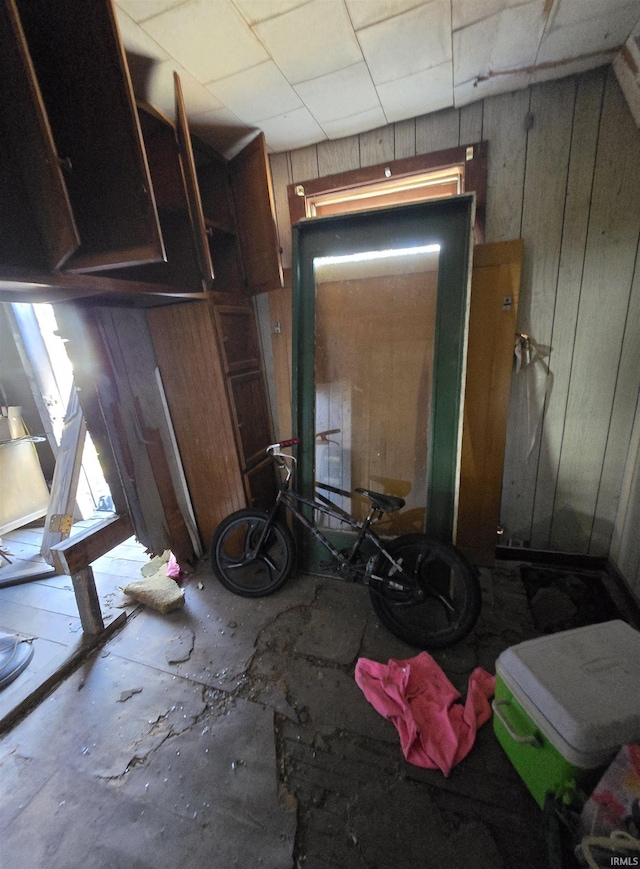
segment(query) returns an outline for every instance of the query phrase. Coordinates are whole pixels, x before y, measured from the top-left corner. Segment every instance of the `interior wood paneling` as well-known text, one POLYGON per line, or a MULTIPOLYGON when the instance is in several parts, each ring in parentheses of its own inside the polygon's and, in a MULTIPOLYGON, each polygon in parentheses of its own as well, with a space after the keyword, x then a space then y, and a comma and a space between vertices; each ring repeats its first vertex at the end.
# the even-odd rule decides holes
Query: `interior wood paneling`
POLYGON ((416 118, 416 154, 429 153, 459 146, 459 109, 450 108, 416 118))
POLYGON ((631 286, 637 265, 638 231, 640 224, 640 133, 635 126, 614 76, 610 73, 606 86, 597 152, 583 277, 573 358, 574 376, 569 392, 551 536, 555 546, 562 539, 570 549, 583 550, 586 546, 592 554, 607 554, 614 518, 611 508, 611 494, 600 504, 598 539, 591 540, 601 486, 611 485, 614 463, 619 472, 614 498, 618 493, 627 453, 634 409, 629 408, 628 394, 638 395, 639 366, 633 371, 621 367, 623 343, 634 335, 634 344, 638 344, 638 324, 628 319, 631 286), (617 453, 615 463, 612 454, 606 462, 608 450, 617 453))
POLYGON ((359 142, 360 164, 358 168, 370 165, 374 165, 386 161, 390 161, 395 159, 395 146, 393 125, 381 128, 364 133, 359 135, 359 142))
MULTIPOLYGON (((529 335, 534 349, 531 364, 525 367, 513 378, 511 400, 513 410, 507 448, 507 463, 510 467, 517 461, 519 465, 518 475, 505 480, 503 499, 505 510, 519 527, 530 525, 536 493, 536 480, 539 465, 551 461, 543 443, 541 422, 544 411, 548 381, 548 370, 562 237, 576 80, 571 78, 531 88, 530 111, 534 120, 528 136, 525 179, 522 209, 522 236, 525 240, 526 253, 523 265, 523 283, 528 289, 522 300, 518 314, 517 331, 529 335)), ((525 536, 531 542, 532 529, 525 536)))
POLYGON ((531 527, 531 545, 535 548, 546 548, 549 544, 556 491, 555 487, 562 445, 567 399, 572 373, 572 360, 583 273, 595 158, 604 88, 604 77, 597 72, 578 79, 570 149, 564 222, 551 336, 549 342, 551 350, 547 362, 553 373, 552 388, 547 390, 543 426, 540 440, 544 439, 544 451, 539 451, 531 527))
POLYGON ((155 309, 148 312, 149 325, 196 518, 203 542, 207 546, 218 523, 230 513, 245 506, 243 483, 237 460, 236 449, 225 387, 225 378, 218 351, 216 330, 207 302, 196 302, 155 309), (201 402, 206 405, 206 412, 202 412, 201 402), (193 401, 197 393, 199 400, 193 401))

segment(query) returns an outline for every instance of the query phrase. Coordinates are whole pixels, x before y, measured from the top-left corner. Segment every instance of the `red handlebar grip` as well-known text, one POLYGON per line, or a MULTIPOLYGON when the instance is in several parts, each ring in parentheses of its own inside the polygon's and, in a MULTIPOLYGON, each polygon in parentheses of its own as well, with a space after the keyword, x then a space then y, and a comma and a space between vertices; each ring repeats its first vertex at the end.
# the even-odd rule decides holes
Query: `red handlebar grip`
POLYGON ((285 440, 284 440, 279 443, 280 448, 285 448, 291 446, 296 445, 300 443, 300 439, 296 438, 285 440))

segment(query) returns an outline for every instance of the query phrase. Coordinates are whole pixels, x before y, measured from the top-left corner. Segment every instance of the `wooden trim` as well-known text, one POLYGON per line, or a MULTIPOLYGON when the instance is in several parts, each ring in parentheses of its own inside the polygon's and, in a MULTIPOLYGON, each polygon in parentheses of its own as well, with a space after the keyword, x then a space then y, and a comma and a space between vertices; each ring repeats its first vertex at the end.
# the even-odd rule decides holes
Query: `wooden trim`
POLYGON ((214 271, 208 244, 201 199, 197 180, 194 155, 190 137, 180 78, 174 70, 175 107, 176 119, 175 130, 178 143, 186 197, 193 233, 193 237, 202 278, 203 291, 210 289, 214 276, 214 271))
POLYGON ((133 535, 134 531, 129 515, 119 515, 102 521, 101 523, 51 547, 54 565, 59 572, 71 576, 79 573, 94 561, 133 535))
POLYGON ((2 267, 0 274, 0 301, 35 302, 67 301, 80 298, 106 296, 112 298, 119 295, 122 299, 133 303, 136 296, 149 295, 172 297, 182 300, 209 298, 209 293, 181 293, 178 288, 173 289, 159 284, 121 279, 95 274, 49 273, 26 269, 2 267))
POLYGON ((464 192, 476 192, 476 244, 484 241, 486 201, 488 143, 484 141, 449 149, 386 162, 345 172, 288 185, 287 190, 290 215, 290 221, 292 225, 306 218, 305 203, 306 197, 330 192, 337 189, 347 189, 378 181, 387 180, 387 171, 395 178, 462 164, 464 168, 464 192), (468 147, 474 147, 474 157, 470 160, 466 159, 468 147), (304 189, 304 196, 297 195, 296 191, 301 185, 304 189))

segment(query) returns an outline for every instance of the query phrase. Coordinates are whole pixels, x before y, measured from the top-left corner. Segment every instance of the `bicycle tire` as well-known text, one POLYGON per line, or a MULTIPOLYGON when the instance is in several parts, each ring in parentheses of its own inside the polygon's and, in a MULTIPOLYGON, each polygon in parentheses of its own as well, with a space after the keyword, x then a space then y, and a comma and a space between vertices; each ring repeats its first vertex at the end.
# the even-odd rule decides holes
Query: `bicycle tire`
POLYGON ((235 594, 247 597, 260 597, 275 593, 287 580, 293 571, 295 562, 295 544, 289 528, 277 519, 273 521, 260 551, 249 562, 241 563, 251 548, 258 542, 268 518, 268 512, 249 508, 232 513, 221 522, 214 533, 210 547, 210 561, 215 574, 223 586, 235 594))
MULTIPOLYGON (((454 546, 434 541, 422 534, 410 534, 396 538, 385 547, 395 560, 402 558, 403 571, 410 571, 418 581, 425 596, 423 600, 409 603, 384 585, 381 589, 370 587, 370 594, 373 608, 383 625, 393 634, 408 644, 429 651, 454 645, 468 635, 477 621, 481 607, 481 591, 477 571, 454 546)), ((388 575, 390 564, 382 553, 376 560, 373 573, 384 578, 388 575)))

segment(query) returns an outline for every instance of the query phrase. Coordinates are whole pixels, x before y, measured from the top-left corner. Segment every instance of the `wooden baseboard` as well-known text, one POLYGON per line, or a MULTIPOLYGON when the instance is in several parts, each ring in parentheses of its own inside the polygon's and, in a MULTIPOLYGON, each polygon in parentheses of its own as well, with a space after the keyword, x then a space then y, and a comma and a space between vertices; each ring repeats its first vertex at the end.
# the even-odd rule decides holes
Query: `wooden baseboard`
POLYGON ((581 554, 511 547, 497 547, 495 557, 497 561, 519 561, 528 563, 545 564, 551 566, 587 570, 606 570, 608 558, 581 554))

